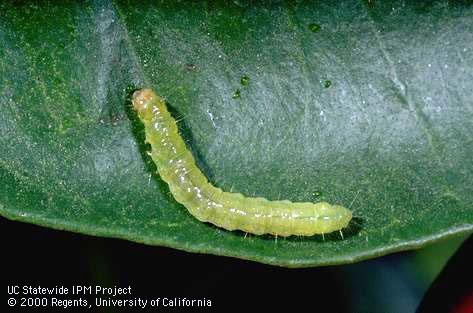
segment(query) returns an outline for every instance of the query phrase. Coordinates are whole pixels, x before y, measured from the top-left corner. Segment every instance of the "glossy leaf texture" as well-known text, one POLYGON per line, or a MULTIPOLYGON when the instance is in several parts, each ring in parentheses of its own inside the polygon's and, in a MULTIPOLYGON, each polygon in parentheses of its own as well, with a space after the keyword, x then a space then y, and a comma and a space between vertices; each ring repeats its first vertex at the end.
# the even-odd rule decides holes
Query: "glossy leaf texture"
POLYGON ((3 2, 0 7, 0 213, 8 218, 91 235, 116 237, 153 245, 161 245, 189 251, 237 257, 275 265, 301 267, 347 263, 420 246, 451 235, 473 231, 473 3, 466 1, 402 1, 278 2, 102 1, 58 3, 3 2), (211 182, 222 189, 270 199, 337 203, 351 208, 356 217, 348 230, 324 236, 277 238, 226 231, 198 221, 173 199, 146 152, 143 130, 129 104, 131 90, 149 86, 165 97, 197 162, 211 182))

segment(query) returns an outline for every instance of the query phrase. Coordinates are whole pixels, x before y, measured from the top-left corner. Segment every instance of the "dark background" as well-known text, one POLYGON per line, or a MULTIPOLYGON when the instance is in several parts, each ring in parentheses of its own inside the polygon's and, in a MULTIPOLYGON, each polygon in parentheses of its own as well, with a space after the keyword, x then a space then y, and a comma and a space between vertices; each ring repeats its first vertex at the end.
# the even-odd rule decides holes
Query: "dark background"
MULTIPOLYGON (((252 311, 257 308, 269 311, 286 309, 290 312, 297 312, 310 308, 309 312, 414 312, 428 287, 448 258, 460 244, 463 238, 457 238, 414 252, 399 253, 351 265, 304 269, 286 269, 233 258, 189 253, 167 248, 149 246, 116 239, 94 237, 50 229, 0 218, 3 245, 2 261, 4 271, 1 278, 6 285, 26 285, 50 287, 63 285, 71 289, 72 285, 132 286, 132 296, 127 298, 141 297, 146 299, 183 297, 197 299, 205 298, 212 300, 212 307, 196 309, 179 307, 154 309, 155 312, 226 311, 252 311)), ((139 309, 103 308, 94 308, 89 310, 59 309, 53 310, 64 312, 133 312, 144 311, 139 309)), ((37 312, 39 309, 23 308, 22 312, 37 312)), ((14 311, 5 304, 7 299, 2 306, 7 312, 14 311)))

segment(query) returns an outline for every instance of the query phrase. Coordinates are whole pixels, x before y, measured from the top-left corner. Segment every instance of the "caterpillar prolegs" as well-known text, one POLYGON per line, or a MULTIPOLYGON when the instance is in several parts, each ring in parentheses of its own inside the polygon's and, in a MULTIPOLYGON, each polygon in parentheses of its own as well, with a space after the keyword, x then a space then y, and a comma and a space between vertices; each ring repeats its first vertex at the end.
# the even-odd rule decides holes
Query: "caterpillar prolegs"
POLYGON ((151 146, 151 157, 156 164, 160 176, 169 186, 170 190, 176 201, 184 205, 192 215, 201 221, 211 223, 228 230, 240 230, 257 235, 268 234, 283 236, 298 235, 309 236, 340 230, 348 225, 352 217, 352 212, 345 207, 324 202, 315 203, 301 202, 294 203, 287 200, 277 201, 270 201, 264 198, 256 198, 246 197, 239 193, 225 192, 211 184, 196 165, 193 155, 186 147, 185 142, 179 134, 176 122, 167 109, 165 101, 150 89, 141 89, 134 93, 132 102, 140 120, 144 124, 146 140, 151 146))

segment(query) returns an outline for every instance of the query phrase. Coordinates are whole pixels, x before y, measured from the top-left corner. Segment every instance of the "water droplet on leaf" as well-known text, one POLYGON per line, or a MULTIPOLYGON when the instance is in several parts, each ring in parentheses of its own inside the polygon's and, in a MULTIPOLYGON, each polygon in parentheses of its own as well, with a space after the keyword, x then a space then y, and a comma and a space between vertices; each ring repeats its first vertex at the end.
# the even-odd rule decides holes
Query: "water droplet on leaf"
POLYGON ((312 23, 308 25, 309 30, 315 33, 315 32, 319 32, 321 30, 321 26, 320 25, 315 23, 312 23))
POLYGON ((241 93, 240 89, 236 89, 233 94, 232 97, 233 99, 237 99, 241 97, 241 93))
POLYGON ((195 64, 191 63, 187 63, 186 65, 186 69, 189 71, 193 71, 197 70, 197 66, 195 64))

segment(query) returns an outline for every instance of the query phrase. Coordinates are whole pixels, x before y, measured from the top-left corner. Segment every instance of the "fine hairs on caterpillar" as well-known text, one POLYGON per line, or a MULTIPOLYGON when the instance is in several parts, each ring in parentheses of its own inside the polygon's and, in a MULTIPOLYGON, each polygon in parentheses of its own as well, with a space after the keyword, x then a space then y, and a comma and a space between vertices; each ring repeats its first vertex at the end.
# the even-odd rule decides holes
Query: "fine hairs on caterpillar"
POLYGON ((184 205, 192 215, 202 222, 208 222, 228 230, 239 230, 257 235, 266 234, 281 236, 301 235, 306 236, 329 233, 346 227, 352 218, 352 212, 345 207, 324 202, 315 203, 301 202, 294 203, 287 200, 277 201, 270 201, 264 198, 256 198, 246 197, 239 193, 225 192, 209 183, 207 179, 197 166, 192 154, 187 148, 183 139, 179 134, 176 122, 169 112, 163 99, 157 95, 150 89, 142 89, 135 92, 132 100, 133 106, 144 125, 146 140, 151 146, 151 157, 156 164, 160 176, 169 186, 170 190, 176 201, 184 205))

